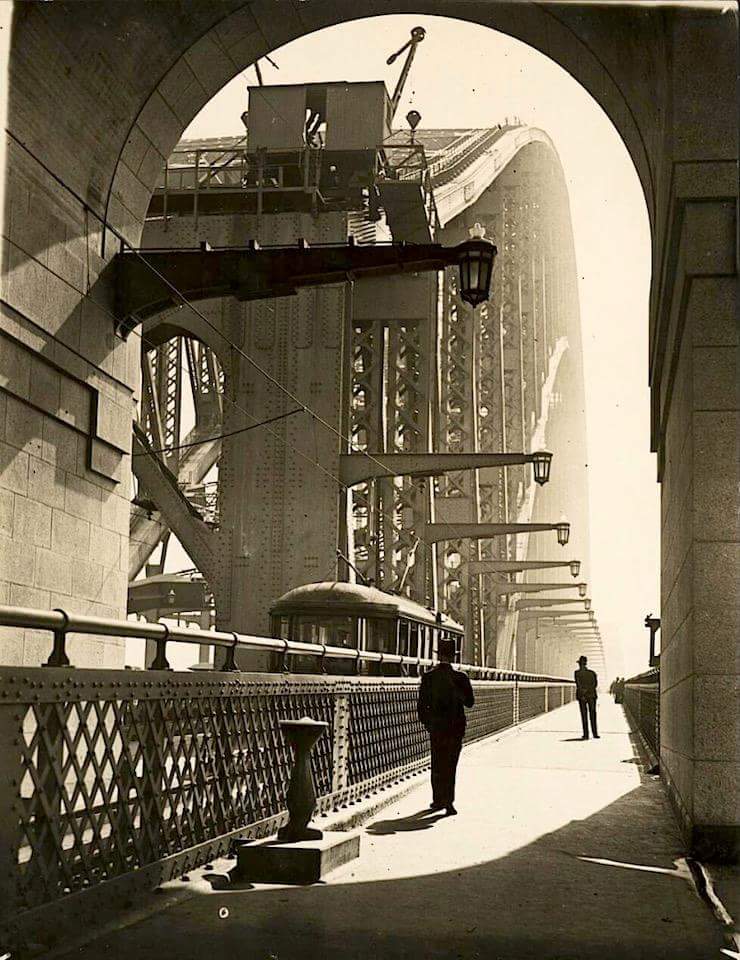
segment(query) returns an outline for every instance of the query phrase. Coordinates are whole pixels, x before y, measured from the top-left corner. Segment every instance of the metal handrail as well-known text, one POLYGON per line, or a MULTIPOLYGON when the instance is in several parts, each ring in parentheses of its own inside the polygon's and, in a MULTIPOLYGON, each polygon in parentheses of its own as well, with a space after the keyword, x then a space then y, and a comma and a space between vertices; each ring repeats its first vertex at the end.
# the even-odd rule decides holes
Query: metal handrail
POLYGON ((625 686, 629 685, 638 686, 647 686, 659 684, 660 679, 660 672, 659 668, 653 668, 645 672, 626 679, 624 681, 625 686))
MULTIPOLYGON (((0 605, 0 626, 6 626, 51 631, 54 635, 54 647, 46 666, 70 666, 64 647, 65 636, 72 633, 111 636, 155 641, 158 645, 157 661, 165 664, 164 647, 167 642, 180 642, 201 645, 207 644, 228 649, 232 652, 231 661, 236 650, 254 650, 277 653, 410 666, 429 667, 436 662, 430 659, 351 648, 329 646, 280 638, 255 636, 195 628, 170 627, 166 623, 119 620, 68 613, 61 609, 47 610, 0 605)), ((462 664, 462 668, 482 679, 513 680, 521 682, 542 682, 573 683, 570 679, 508 671, 478 665, 462 664)))

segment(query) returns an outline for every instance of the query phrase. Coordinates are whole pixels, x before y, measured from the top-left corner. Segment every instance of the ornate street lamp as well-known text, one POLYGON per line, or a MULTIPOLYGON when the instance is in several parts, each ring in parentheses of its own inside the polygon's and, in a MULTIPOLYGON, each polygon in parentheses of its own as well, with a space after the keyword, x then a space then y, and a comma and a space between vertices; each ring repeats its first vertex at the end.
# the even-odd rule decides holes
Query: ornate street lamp
POLYGON ((542 485, 546 484, 549 480, 552 457, 551 453, 543 451, 538 451, 532 454, 532 459, 534 474, 534 479, 537 484, 542 485))
POLYGON ((557 534, 558 543, 562 546, 566 545, 569 541, 570 529, 570 525, 566 520, 561 520, 555 527, 557 534))
POLYGON ((587 583, 581 583, 578 585, 579 595, 580 597, 585 598, 587 594, 587 583))
POLYGON ((580 561, 571 561, 569 565, 571 574, 574 578, 578 576, 580 572, 580 568, 581 564, 580 561))
POLYGON ((460 274, 460 297, 474 307, 488 300, 494 260, 498 250, 491 241, 484 238, 485 228, 477 222, 470 230, 470 239, 458 246, 458 263, 460 274))

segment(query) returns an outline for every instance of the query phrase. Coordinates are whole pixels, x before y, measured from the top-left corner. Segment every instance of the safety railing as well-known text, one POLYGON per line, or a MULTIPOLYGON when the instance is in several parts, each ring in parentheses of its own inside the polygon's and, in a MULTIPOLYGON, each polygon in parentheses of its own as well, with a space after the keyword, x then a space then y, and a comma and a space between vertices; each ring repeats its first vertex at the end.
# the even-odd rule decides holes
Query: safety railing
MULTIPOLYGON (((171 670, 167 655, 167 644, 174 642, 203 646, 208 645, 225 650, 222 672, 240 672, 235 659, 238 650, 278 654, 284 670, 288 669, 290 656, 315 657, 320 672, 327 661, 334 660, 352 661, 359 671, 360 664, 394 665, 403 668, 403 672, 420 674, 422 669, 433 665, 434 661, 418 657, 303 642, 282 638, 243 635, 233 632, 176 627, 162 622, 143 622, 94 617, 69 613, 61 609, 46 610, 0 605, 0 626, 15 627, 48 632, 53 636, 51 653, 43 666, 73 667, 67 654, 67 638, 72 634, 130 638, 154 641, 156 653, 146 668, 153 670, 171 670)), ((485 666, 464 664, 463 668, 475 678, 492 680, 513 679, 524 681, 571 682, 559 678, 543 675, 501 670, 485 666)))
MULTIPOLYGON (((162 668, 139 672, 80 668, 1 666, 0 671, 0 943, 15 943, 25 922, 67 922, 80 909, 92 911, 131 896, 133 888, 149 889, 227 852, 236 837, 254 838, 271 834, 286 820, 285 801, 292 760, 278 721, 308 715, 329 725, 311 758, 320 814, 340 809, 427 767, 428 738, 416 715, 418 679, 220 672, 179 674, 162 668)), ((469 715, 467 741, 478 740, 573 699, 573 683, 556 678, 523 679, 521 674, 504 679, 473 681, 477 703, 469 715)), ((105 633, 151 639, 223 642, 233 652, 235 643, 304 654, 315 645, 190 630, 165 630, 164 625, 108 621, 105 633)), ((64 636, 76 630, 100 633, 105 621, 62 614, 1 607, 0 623, 54 631, 54 655, 64 654, 64 636)), ((356 652, 339 650, 337 655, 358 657, 356 652)), ((159 662, 166 662, 164 646, 159 647, 159 662)))
POLYGON ((624 681, 624 704, 636 727, 640 730, 656 758, 660 758, 660 670, 651 670, 647 672, 624 681))

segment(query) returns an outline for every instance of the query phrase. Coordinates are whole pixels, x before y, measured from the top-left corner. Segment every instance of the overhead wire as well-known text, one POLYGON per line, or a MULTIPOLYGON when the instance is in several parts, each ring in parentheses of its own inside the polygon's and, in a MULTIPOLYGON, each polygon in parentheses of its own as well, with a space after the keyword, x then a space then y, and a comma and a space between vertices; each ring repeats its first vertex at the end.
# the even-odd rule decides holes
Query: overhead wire
POLYGON ((183 443, 160 448, 153 448, 141 453, 133 453, 131 457, 149 456, 153 454, 170 453, 179 450, 187 449, 202 445, 214 441, 224 439, 244 433, 286 418, 295 414, 303 412, 301 408, 294 409, 265 420, 237 429, 217 434, 200 440, 183 443))

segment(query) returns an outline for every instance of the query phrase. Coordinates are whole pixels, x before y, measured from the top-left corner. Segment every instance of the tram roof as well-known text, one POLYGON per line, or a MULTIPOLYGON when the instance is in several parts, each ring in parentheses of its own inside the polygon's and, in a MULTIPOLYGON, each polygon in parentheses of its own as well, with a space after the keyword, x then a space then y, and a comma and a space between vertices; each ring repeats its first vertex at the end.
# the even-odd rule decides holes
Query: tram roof
MULTIPOLYGON (((377 616, 390 618, 399 616, 438 626, 436 613, 404 596, 390 594, 376 588, 348 582, 325 581, 302 585, 292 589, 276 600, 271 609, 271 614, 294 613, 319 609, 358 615, 366 615, 371 611, 377 616)), ((445 614, 441 614, 441 627, 462 633, 465 629, 445 614)))

